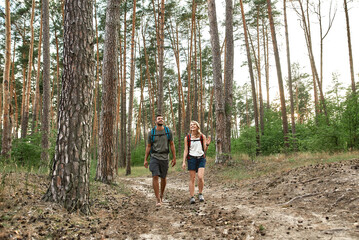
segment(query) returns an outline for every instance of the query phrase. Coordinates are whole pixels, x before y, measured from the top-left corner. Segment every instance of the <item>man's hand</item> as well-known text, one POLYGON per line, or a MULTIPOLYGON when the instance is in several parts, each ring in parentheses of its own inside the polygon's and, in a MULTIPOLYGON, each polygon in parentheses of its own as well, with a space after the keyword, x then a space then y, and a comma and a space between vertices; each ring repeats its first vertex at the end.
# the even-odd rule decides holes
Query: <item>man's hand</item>
POLYGON ((171 165, 173 168, 176 164, 176 159, 172 159, 171 164, 171 165))
POLYGON ((148 163, 146 159, 144 162, 144 167, 147 168, 148 168, 148 163))

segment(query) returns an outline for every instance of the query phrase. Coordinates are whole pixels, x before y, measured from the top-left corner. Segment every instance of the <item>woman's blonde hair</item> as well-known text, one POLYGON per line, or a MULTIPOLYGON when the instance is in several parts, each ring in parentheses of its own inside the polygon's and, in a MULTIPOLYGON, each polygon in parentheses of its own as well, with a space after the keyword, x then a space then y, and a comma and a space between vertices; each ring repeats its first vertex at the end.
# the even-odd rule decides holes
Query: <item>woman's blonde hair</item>
MULTIPOLYGON (((194 123, 198 128, 197 133, 195 137, 200 137, 202 133, 201 134, 200 128, 200 124, 196 121, 192 120, 190 123, 190 124, 194 123)), ((191 131, 190 129, 190 133, 191 135, 191 131)))

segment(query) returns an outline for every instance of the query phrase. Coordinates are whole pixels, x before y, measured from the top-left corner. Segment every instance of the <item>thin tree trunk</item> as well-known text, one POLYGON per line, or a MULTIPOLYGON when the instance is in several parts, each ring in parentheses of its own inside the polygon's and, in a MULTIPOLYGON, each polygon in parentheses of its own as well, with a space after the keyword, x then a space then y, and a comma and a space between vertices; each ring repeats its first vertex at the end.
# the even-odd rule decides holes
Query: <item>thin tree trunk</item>
POLYGON ((3 76, 3 121, 2 142, 2 146, 1 153, 2 157, 6 158, 10 157, 11 151, 11 130, 12 128, 10 118, 11 110, 9 86, 10 84, 10 79, 11 57, 11 25, 10 0, 6 0, 5 3, 5 64, 3 76))
POLYGON ((32 129, 32 133, 37 132, 37 128, 39 119, 40 103, 40 97, 41 99, 40 92, 40 78, 41 70, 40 72, 41 62, 41 51, 42 39, 43 23, 42 19, 43 17, 41 13, 40 33, 39 34, 38 57, 37 67, 36 82, 36 87, 34 101, 34 106, 33 104, 34 109, 33 116, 32 129))
POLYGON ((160 13, 159 30, 158 35, 159 33, 159 38, 160 42, 159 47, 159 60, 158 58, 159 64, 159 70, 158 89, 158 95, 157 110, 158 114, 162 114, 163 112, 163 93, 164 63, 164 29, 165 9, 165 5, 164 0, 161 0, 161 9, 160 13))
POLYGON ((50 127, 50 100, 51 95, 50 82, 50 44, 49 21, 49 0, 42 0, 42 8, 43 16, 42 20, 43 30, 43 77, 43 97, 41 125, 42 137, 42 148, 41 159, 43 163, 49 164, 49 147, 50 141, 49 143, 50 127))
POLYGON ((30 40, 29 58, 28 67, 27 78, 27 82, 24 106, 23 115, 21 122, 21 138, 25 138, 27 136, 27 132, 29 119, 30 97, 31 93, 31 86, 32 66, 33 53, 34 43, 34 33, 33 24, 35 12, 35 0, 32 0, 32 10, 30 24, 31 37, 30 40))
POLYGON ((294 105, 294 99, 293 95, 292 78, 291 67, 290 52, 289 39, 288 26, 287 19, 286 4, 286 0, 283 1, 284 17, 285 32, 286 44, 287 59, 288 79, 288 84, 290 97, 291 117, 291 127, 292 131, 293 145, 294 151, 297 151, 296 142, 296 129, 295 124, 294 105))
POLYGON ((255 87, 255 83, 253 70, 251 57, 250 53, 249 40, 247 34, 247 26, 244 11, 243 5, 243 1, 241 0, 240 0, 241 10, 242 19, 243 25, 243 32, 244 32, 246 48, 249 71, 251 82, 252 95, 253 101, 254 111, 254 115, 256 134, 256 144, 257 142, 256 151, 256 155, 259 155, 260 151, 260 139, 259 128, 257 100, 255 87))
POLYGON ((226 47, 225 68, 224 70, 226 78, 224 91, 225 97, 225 115, 226 119, 225 130, 225 144, 224 151, 227 155, 228 159, 230 159, 231 147, 231 135, 233 108, 233 76, 234 54, 233 31, 233 4, 232 0, 226 0, 226 17, 225 24, 226 28, 225 35, 226 47))
POLYGON ((198 37, 199 45, 200 65, 200 123, 201 129, 204 129, 204 93, 203 74, 202 59, 202 55, 201 38, 201 28, 198 20, 198 37))
POLYGON ((352 51, 351 39, 350 26, 349 17, 348 13, 347 0, 344 0, 344 8, 346 20, 347 32, 348 43, 349 57, 350 70, 351 80, 351 85, 353 93, 357 92, 356 91, 355 81, 354 74, 353 60, 352 51))
POLYGON ((274 22, 272 14, 272 11, 271 0, 267 0, 268 14, 270 24, 272 40, 276 64, 278 81, 281 106, 282 118, 283 130, 285 147, 288 149, 288 124, 286 110, 284 91, 283 83, 279 53, 276 37, 274 22))
POLYGON ((126 99, 126 53, 127 39, 126 35, 127 29, 127 2, 125 2, 125 6, 124 25, 124 37, 123 44, 124 42, 123 57, 123 74, 121 87, 122 91, 121 98, 121 139, 120 160, 120 166, 121 168, 125 168, 126 164, 126 114, 126 106, 127 108, 126 99))
POLYGON ((62 88, 60 102, 57 142, 51 180, 50 185, 43 199, 49 201, 57 202, 61 204, 70 212, 74 212, 78 210, 87 215, 90 214, 89 189, 89 168, 90 162, 89 147, 92 119, 92 100, 93 95, 94 69, 93 42, 94 38, 93 27, 92 1, 78 0, 68 1, 65 4, 64 45, 64 65, 62 81, 62 88))
POLYGON ((117 40, 118 34, 117 27, 119 20, 119 13, 120 5, 119 1, 113 0, 108 0, 107 3, 105 32, 104 55, 102 77, 103 84, 102 85, 102 99, 99 135, 99 155, 96 174, 96 180, 109 184, 113 181, 115 172, 113 166, 114 166, 116 138, 115 135, 115 127, 116 109, 115 109, 117 98, 116 99, 117 91, 116 87, 118 82, 117 55, 117 40))
POLYGON ((257 60, 258 64, 257 68, 258 74, 258 86, 259 94, 258 92, 259 98, 259 114, 261 133, 263 136, 264 132, 264 107, 262 89, 262 82, 261 75, 262 77, 261 68, 261 58, 260 51, 261 53, 260 44, 260 40, 259 31, 260 33, 259 26, 259 11, 257 8, 257 19, 256 23, 257 31, 257 37, 258 51, 257 56, 258 54, 257 60))
POLYGON ((150 72, 149 67, 150 69, 148 58, 146 47, 145 36, 143 32, 142 33, 143 38, 143 42, 144 46, 143 47, 145 56, 146 68, 146 75, 148 82, 148 89, 150 105, 150 109, 152 118, 152 124, 154 124, 155 120, 154 102, 154 98, 152 88, 150 72))
POLYGON ((13 57, 11 75, 10 94, 10 102, 12 98, 14 101, 15 106, 14 108, 10 113, 10 119, 14 119, 12 121, 12 126, 13 127, 12 134, 15 139, 17 138, 18 120, 18 106, 16 90, 15 73, 15 59, 16 41, 16 36, 15 34, 14 44, 13 57))
POLYGON ((133 5, 132 27, 131 46, 131 65, 130 86, 130 97, 129 101, 128 120, 127 149, 126 173, 126 175, 130 175, 131 173, 131 147, 132 123, 133 101, 134 95, 134 91, 135 69, 135 38, 136 30, 135 32, 136 16, 136 0, 134 0, 133 5))
POLYGON ((98 133, 98 112, 97 107, 98 109, 97 103, 98 99, 97 99, 99 88, 99 78, 100 74, 99 72, 100 68, 99 51, 98 27, 97 20, 97 13, 96 0, 94 2, 95 31, 96 37, 96 79, 94 93, 94 102, 93 100, 94 108, 94 118, 93 123, 91 147, 90 146, 91 151, 93 154, 93 159, 97 159, 97 153, 98 133))
POLYGON ((218 28, 217 22, 216 11, 215 0, 208 0, 208 14, 210 29, 210 38, 212 50, 213 79, 214 83, 215 94, 216 100, 216 156, 215 163, 222 163, 226 161, 226 157, 224 153, 225 135, 225 107, 223 86, 221 68, 221 59, 218 28))

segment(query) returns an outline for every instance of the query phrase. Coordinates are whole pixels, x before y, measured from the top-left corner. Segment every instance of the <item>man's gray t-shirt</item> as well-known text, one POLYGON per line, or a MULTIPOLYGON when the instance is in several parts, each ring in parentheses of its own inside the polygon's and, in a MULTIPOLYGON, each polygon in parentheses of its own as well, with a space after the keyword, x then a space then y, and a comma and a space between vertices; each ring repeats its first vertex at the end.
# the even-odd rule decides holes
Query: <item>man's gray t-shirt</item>
POLYGON ((165 130, 165 129, 158 131, 156 128, 155 133, 154 140, 152 143, 151 138, 151 133, 152 131, 149 132, 148 137, 148 141, 151 145, 152 150, 150 154, 152 158, 153 157, 159 160, 168 160, 170 145, 169 146, 169 141, 173 141, 173 138, 172 133, 169 129, 169 140, 165 130))

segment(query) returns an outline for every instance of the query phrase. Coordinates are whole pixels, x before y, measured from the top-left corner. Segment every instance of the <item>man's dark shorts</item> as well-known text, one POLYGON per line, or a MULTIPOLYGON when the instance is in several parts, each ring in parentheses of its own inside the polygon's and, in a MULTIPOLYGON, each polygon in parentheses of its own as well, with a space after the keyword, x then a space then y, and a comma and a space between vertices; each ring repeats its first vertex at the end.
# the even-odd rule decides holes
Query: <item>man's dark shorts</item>
POLYGON ((202 156, 201 157, 197 157, 189 156, 189 159, 187 159, 188 165, 188 170, 193 170, 197 172, 198 172, 199 167, 200 168, 205 168, 206 160, 206 158, 202 156))
POLYGON ((150 160, 149 169, 152 173, 152 177, 155 176, 159 176, 162 178, 166 178, 169 166, 168 167, 169 161, 167 160, 159 160, 155 158, 151 157, 150 160))

